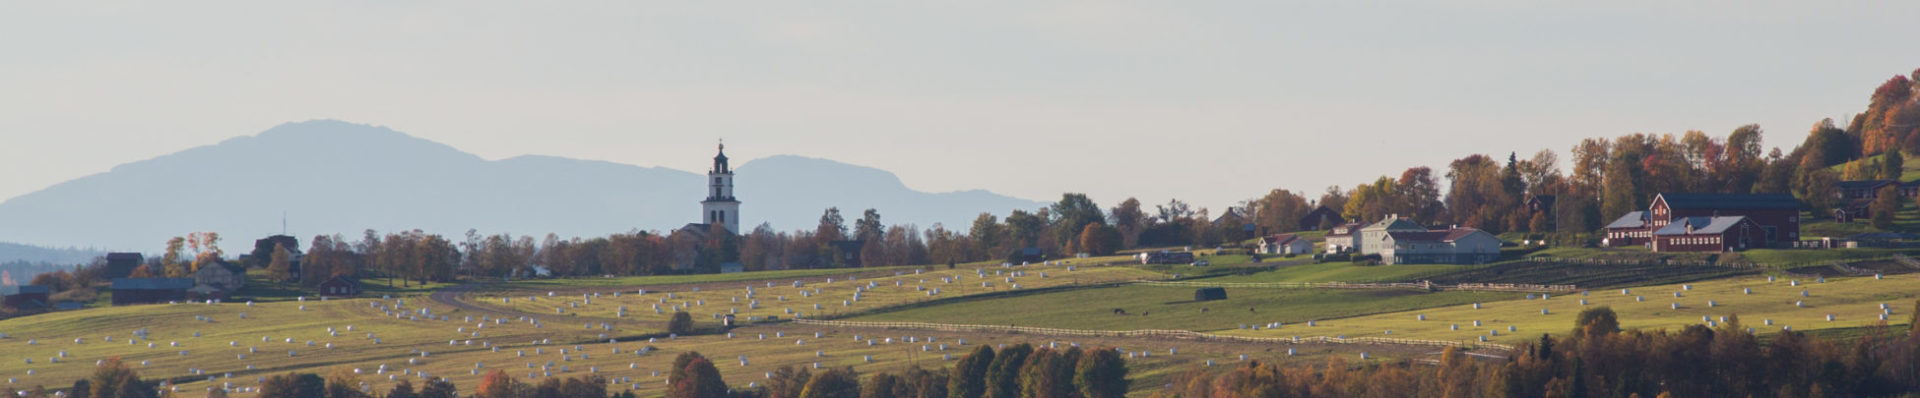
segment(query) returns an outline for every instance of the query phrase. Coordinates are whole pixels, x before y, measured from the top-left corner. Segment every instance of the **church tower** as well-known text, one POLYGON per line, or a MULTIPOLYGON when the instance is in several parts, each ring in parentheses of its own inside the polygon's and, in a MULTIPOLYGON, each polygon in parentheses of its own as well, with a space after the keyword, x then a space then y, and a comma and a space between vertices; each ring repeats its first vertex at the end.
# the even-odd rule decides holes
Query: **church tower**
POLYGON ((739 234, 739 212, 740 202, 735 199, 733 192, 733 173, 728 164, 728 159, 724 154, 724 143, 719 145, 719 154, 714 158, 712 168, 707 175, 709 183, 708 197, 701 202, 704 214, 702 223, 722 226, 728 231, 735 234, 739 234))

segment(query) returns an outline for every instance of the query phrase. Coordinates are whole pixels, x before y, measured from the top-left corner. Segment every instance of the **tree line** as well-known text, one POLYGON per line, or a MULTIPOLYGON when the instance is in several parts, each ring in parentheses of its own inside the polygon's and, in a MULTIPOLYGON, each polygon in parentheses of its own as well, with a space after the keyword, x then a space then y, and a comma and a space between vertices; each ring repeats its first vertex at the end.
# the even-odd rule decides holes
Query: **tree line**
MULTIPOLYGON (((666 397, 676 398, 1122 398, 1129 389, 1127 364, 1116 349, 1104 348, 1087 351, 1075 346, 1062 350, 1021 344, 996 350, 983 344, 961 358, 953 369, 924 370, 914 366, 898 372, 881 372, 865 378, 849 367, 825 369, 817 374, 808 369, 783 366, 771 373, 767 385, 750 388, 730 388, 713 362, 699 353, 690 351, 676 356, 670 367, 666 397)), ((261 398, 458 398, 457 386, 441 377, 428 380, 417 391, 410 380, 402 380, 378 395, 349 368, 337 368, 324 377, 313 373, 287 373, 266 377, 260 388, 261 398)), ((472 397, 481 398, 634 398, 631 390, 609 394, 607 379, 596 375, 524 381, 513 378, 501 369, 484 375, 472 397)), ((101 361, 92 377, 76 381, 66 398, 138 398, 163 396, 156 382, 143 380, 117 356, 101 361)), ((28 391, 15 391, 10 387, 0 392, 23 398, 50 398, 51 392, 40 386, 28 391)), ((209 398, 226 398, 226 390, 212 389, 209 398)))
MULTIPOLYGON (((1196 367, 1180 376, 1153 396, 1235 398, 1274 397, 1747 397, 1891 397, 1920 395, 1920 330, 1901 330, 1880 326, 1867 328, 1863 336, 1851 339, 1824 339, 1793 331, 1783 331, 1763 340, 1732 315, 1715 327, 1692 325, 1673 333, 1665 330, 1620 330, 1616 314, 1607 306, 1585 309, 1576 319, 1576 327, 1564 337, 1542 336, 1538 342, 1525 344, 1498 361, 1470 358, 1457 348, 1447 347, 1432 365, 1408 360, 1383 363, 1354 364, 1337 357, 1323 363, 1290 365, 1252 360, 1225 372, 1196 367)), ((1914 322, 1908 329, 1920 329, 1920 322, 1914 322)))

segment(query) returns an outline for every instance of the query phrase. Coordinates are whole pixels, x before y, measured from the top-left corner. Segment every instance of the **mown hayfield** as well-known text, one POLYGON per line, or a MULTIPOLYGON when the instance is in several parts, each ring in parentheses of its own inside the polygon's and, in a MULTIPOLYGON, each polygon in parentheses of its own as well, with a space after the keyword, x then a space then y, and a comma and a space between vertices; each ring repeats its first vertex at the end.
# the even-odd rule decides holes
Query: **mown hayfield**
POLYGON ((1457 291, 1432 293, 1410 290, 1383 290, 1238 288, 1228 288, 1228 299, 1202 302, 1193 301, 1195 288, 1130 285, 1071 290, 1005 297, 991 297, 886 311, 860 316, 853 320, 984 324, 1092 330, 1174 329, 1200 331, 1217 331, 1276 322, 1291 323, 1358 316, 1386 312, 1520 298, 1523 294, 1500 292, 1469 292, 1457 291))
POLYGON ((790 319, 796 316, 825 318, 895 306, 954 297, 1025 289, 1094 284, 1161 277, 1154 273, 1127 267, 1024 266, 1007 268, 899 270, 896 276, 841 279, 803 283, 797 288, 792 281, 748 283, 724 288, 710 287, 700 291, 650 292, 640 295, 640 288, 610 288, 596 294, 576 292, 570 295, 521 292, 517 294, 494 293, 480 294, 468 298, 469 302, 490 308, 536 314, 549 314, 557 319, 616 319, 624 321, 664 322, 676 311, 685 310, 693 315, 697 323, 714 324, 722 314, 732 314, 742 323, 774 317, 790 319))
POLYGON ((526 279, 488 286, 493 290, 527 290, 606 287, 631 287, 718 283, 790 278, 804 278, 834 276, 917 269, 922 267, 897 266, 899 267, 845 268, 779 270, 715 274, 632 276, 605 278, 526 279))
MULTIPOLYGON (((978 344, 1051 343, 1117 347, 1142 356, 1131 361, 1138 392, 1153 388, 1170 376, 1212 359, 1224 366, 1239 360, 1239 354, 1262 360, 1303 360, 1338 354, 1353 360, 1357 352, 1371 350, 1374 357, 1384 360, 1429 354, 1421 350, 1398 347, 1300 345, 1297 358, 1263 345, 1104 338, 1081 338, 989 333, 956 333, 874 329, 839 329, 786 324, 737 329, 732 336, 721 334, 610 343, 598 339, 605 331, 555 319, 543 319, 540 327, 516 320, 475 328, 463 314, 427 304, 431 313, 449 315, 449 321, 395 320, 370 303, 396 304, 398 300, 357 299, 256 304, 188 304, 117 307, 56 313, 0 321, 9 338, 0 339, 0 374, 16 387, 65 386, 91 373, 95 359, 119 355, 145 377, 174 379, 182 397, 198 397, 212 386, 255 387, 260 376, 289 372, 327 373, 341 368, 362 370, 361 380, 381 392, 398 379, 425 374, 446 377, 470 393, 484 372, 500 368, 517 377, 578 376, 593 374, 617 380, 615 391, 633 387, 645 395, 660 395, 668 368, 673 356, 692 349, 713 358, 731 384, 741 388, 764 381, 764 374, 782 365, 852 366, 863 372, 903 369, 907 366, 951 367, 947 354, 957 357, 978 344), (149 337, 127 345, 134 329, 147 329, 149 337), (48 362, 62 351, 68 354, 57 363, 48 362), (374 332, 379 344, 365 337, 374 332)), ((623 337, 655 330, 623 330, 617 327, 612 333, 623 337)), ((407 302, 409 311, 419 308, 414 299, 407 302)))
POLYGON ((96 360, 117 355, 148 378, 224 377, 230 371, 236 385, 255 385, 253 378, 264 373, 292 370, 313 371, 330 366, 352 366, 373 369, 384 363, 394 369, 407 368, 407 359, 420 349, 434 356, 489 350, 488 343, 504 347, 526 346, 537 340, 564 342, 598 340, 600 333, 639 334, 653 331, 588 329, 578 324, 546 323, 538 327, 518 319, 476 326, 483 321, 427 303, 426 298, 414 298, 393 310, 407 315, 406 319, 395 318, 374 305, 398 306, 402 299, 311 300, 248 304, 165 304, 113 307, 51 313, 0 321, 0 331, 8 335, 0 341, 0 375, 22 387, 34 385, 65 386, 91 373, 96 360), (411 320, 424 307, 433 315, 447 315, 449 321, 411 320), (136 337, 135 330, 146 330, 146 338, 136 337))
POLYGON ((1309 282, 1345 282, 1358 283, 1415 281, 1438 275, 1466 270, 1482 266, 1440 265, 1393 265, 1371 266, 1356 265, 1349 262, 1331 262, 1325 263, 1278 266, 1270 270, 1243 275, 1225 276, 1205 279, 1210 282, 1248 282, 1259 283, 1282 282, 1290 283, 1309 282))
POLYGON ((1232 330, 1222 334, 1269 336, 1305 336, 1388 337, 1456 341, 1476 341, 1483 336, 1493 342, 1512 343, 1536 339, 1543 333, 1561 334, 1571 331, 1575 314, 1588 307, 1609 306, 1617 313, 1623 328, 1675 329, 1737 314, 1741 324, 1763 334, 1789 328, 1805 330, 1870 326, 1881 322, 1882 302, 1892 309, 1887 322, 1898 325, 1908 322, 1920 292, 1920 279, 1911 274, 1876 279, 1872 277, 1828 278, 1825 283, 1809 280, 1792 280, 1783 277, 1771 282, 1764 276, 1739 277, 1692 283, 1690 291, 1683 288, 1687 283, 1632 288, 1623 295, 1621 289, 1595 290, 1586 295, 1577 294, 1558 295, 1543 299, 1483 302, 1479 310, 1470 304, 1320 321, 1313 326, 1294 324, 1271 330, 1232 330), (1472 326, 1477 319, 1482 326, 1472 326))

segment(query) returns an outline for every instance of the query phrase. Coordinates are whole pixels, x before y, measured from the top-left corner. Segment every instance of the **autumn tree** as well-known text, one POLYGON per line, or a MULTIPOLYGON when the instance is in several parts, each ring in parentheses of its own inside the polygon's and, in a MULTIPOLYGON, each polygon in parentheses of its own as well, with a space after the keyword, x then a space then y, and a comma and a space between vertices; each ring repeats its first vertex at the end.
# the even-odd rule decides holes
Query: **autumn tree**
POLYGON ((982 398, 987 392, 987 373, 992 363, 995 359, 995 353, 992 348, 986 345, 981 345, 957 362, 950 377, 948 391, 951 398, 982 398))
POLYGON ((985 382, 986 390, 982 397, 987 398, 1016 398, 1020 396, 1020 387, 1018 383, 1019 369, 1024 366, 1029 355, 1033 354, 1033 347, 1029 344, 1023 343, 1004 348, 996 353, 985 374, 985 382))
POLYGON ((262 397, 287 398, 326 398, 326 380, 316 374, 308 373, 287 373, 266 378, 260 388, 262 397))
POLYGON ((330 372, 326 380, 325 393, 325 398, 369 398, 369 395, 360 390, 360 381, 355 371, 350 368, 341 367, 330 372))
POLYGON ((176 236, 168 240, 166 244, 166 248, 161 260, 162 270, 167 278, 177 278, 184 277, 190 272, 187 268, 189 264, 182 260, 183 252, 187 241, 185 238, 176 236))
POLYGON ((475 398, 517 398, 518 392, 522 387, 519 386, 520 382, 514 379, 503 371, 497 369, 486 374, 481 380, 475 394, 475 398))
POLYGON ((845 220, 840 211, 837 207, 830 207, 823 212, 818 222, 815 233, 821 239, 829 241, 834 240, 842 240, 846 239, 846 228, 845 220))
POLYGON ((1120 249, 1124 241, 1122 234, 1117 228, 1103 224, 1089 223, 1084 226, 1078 238, 1079 245, 1083 252, 1098 256, 1111 255, 1120 249))
POLYGON ((694 332, 695 326, 690 314, 684 311, 677 311, 672 316, 668 324, 667 328, 670 333, 684 335, 688 335, 694 332))
POLYGON ((791 366, 784 365, 771 372, 768 383, 768 398, 798 398, 803 391, 807 383, 811 380, 812 374, 805 368, 796 369, 791 366))
POLYGON ((801 393, 800 398, 859 398, 860 387, 857 374, 850 368, 829 369, 814 376, 809 381, 801 393))
POLYGON ((157 394, 154 387, 141 379, 137 372, 125 365, 117 355, 103 360, 96 367, 94 372, 87 380, 87 386, 90 390, 86 393, 89 398, 156 398, 157 394))
POLYGON ((286 248, 279 244, 275 244, 267 269, 269 277, 276 281, 286 281, 291 279, 290 260, 290 254, 286 248))
POLYGON ((402 379, 392 386, 383 398, 420 398, 416 391, 410 380, 402 379))
POLYGON ((426 382, 421 388, 419 394, 419 398, 457 398, 457 388, 455 384, 445 378, 435 377, 426 382))
POLYGON ((1137 246, 1140 234, 1144 232, 1149 221, 1147 214, 1142 209, 1140 202, 1135 198, 1130 197, 1111 209, 1112 223, 1122 235, 1122 244, 1120 249, 1129 249, 1137 246))
POLYGON ((1087 398, 1124 398, 1130 385, 1127 377, 1128 369, 1124 359, 1114 348, 1102 348, 1089 351, 1081 358, 1076 368, 1074 383, 1078 387, 1082 397, 1087 398))
MULTIPOLYGON (((707 358, 695 355, 681 354, 686 360, 684 366, 679 366, 675 373, 679 375, 670 380, 672 386, 665 395, 669 398, 726 398, 728 388, 717 369, 707 358)), ((679 357, 675 359, 676 366, 682 362, 679 357)))
POLYGON ((1889 185, 1881 189, 1870 205, 1870 214, 1872 226, 1878 229, 1887 230, 1893 227, 1896 214, 1900 209, 1902 196, 1897 185, 1889 185))

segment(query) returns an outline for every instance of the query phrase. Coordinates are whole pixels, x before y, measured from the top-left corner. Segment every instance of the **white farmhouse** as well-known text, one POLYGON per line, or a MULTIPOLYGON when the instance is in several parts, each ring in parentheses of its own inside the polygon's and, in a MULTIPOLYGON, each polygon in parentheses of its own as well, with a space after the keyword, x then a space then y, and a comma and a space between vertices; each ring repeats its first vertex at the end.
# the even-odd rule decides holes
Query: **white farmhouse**
POLYGON ((1262 238, 1257 249, 1259 253, 1273 255, 1294 255, 1311 253, 1313 249, 1313 242, 1293 234, 1279 234, 1262 238))
POLYGON ((1410 220, 1400 218, 1396 213, 1387 216, 1381 221, 1366 226, 1360 229, 1359 237, 1355 239, 1357 250, 1361 255, 1381 254, 1383 240, 1390 232, 1424 232, 1428 229, 1410 220))
POLYGON ((1379 246, 1382 264, 1483 264, 1499 259, 1502 242, 1490 233, 1475 228, 1455 228, 1446 230, 1422 231, 1397 231, 1385 233, 1379 241, 1370 244, 1379 246))
POLYGON ((1330 254, 1351 252, 1357 250, 1353 239, 1363 225, 1359 223, 1347 223, 1335 226, 1329 229, 1323 240, 1325 245, 1325 251, 1330 254))

